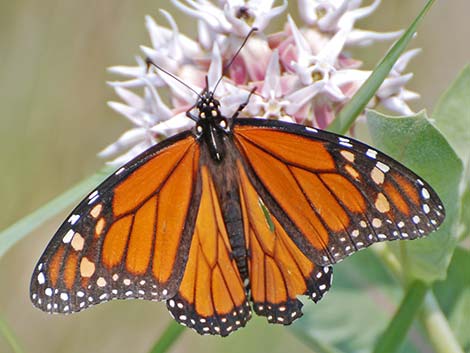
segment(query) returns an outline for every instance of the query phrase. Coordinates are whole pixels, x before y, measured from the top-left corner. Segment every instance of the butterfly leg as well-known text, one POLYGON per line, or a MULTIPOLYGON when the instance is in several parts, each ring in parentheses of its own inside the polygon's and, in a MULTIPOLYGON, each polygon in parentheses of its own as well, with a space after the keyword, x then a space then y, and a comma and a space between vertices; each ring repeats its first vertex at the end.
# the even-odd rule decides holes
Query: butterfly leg
POLYGON ((187 111, 186 112, 186 116, 192 120, 196 122, 198 121, 198 117, 197 117, 191 113, 191 110, 195 107, 193 106, 187 111))
POLYGON ((257 87, 254 87, 250 92, 245 102, 241 104, 240 105, 236 111, 232 116, 232 120, 233 119, 237 118, 240 113, 247 105, 248 104, 251 97, 254 93, 256 91, 257 87))

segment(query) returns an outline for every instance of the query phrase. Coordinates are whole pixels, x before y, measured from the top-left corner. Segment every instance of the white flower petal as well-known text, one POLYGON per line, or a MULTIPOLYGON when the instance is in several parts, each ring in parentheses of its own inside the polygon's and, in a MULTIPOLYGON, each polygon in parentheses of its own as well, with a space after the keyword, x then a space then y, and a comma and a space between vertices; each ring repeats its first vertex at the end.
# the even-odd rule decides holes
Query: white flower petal
POLYGON ((340 102, 345 100, 343 99, 346 99, 346 97, 340 89, 330 81, 324 87, 322 91, 323 92, 332 100, 336 102, 340 102))
POLYGON ((106 69, 111 73, 116 74, 128 77, 137 77, 143 75, 146 71, 146 67, 136 66, 113 66, 106 69))
POLYGON ((209 68, 207 76, 209 88, 208 86, 209 91, 214 91, 216 83, 222 78, 222 59, 218 44, 214 42, 211 59, 211 64, 209 68))
POLYGON ((114 166, 120 166, 128 162, 142 153, 153 145, 155 144, 155 142, 147 141, 142 141, 142 142, 136 145, 130 149, 130 150, 116 158, 110 161, 106 162, 106 164, 114 166))
POLYGON ((417 93, 406 89, 403 89, 400 94, 400 97, 404 100, 406 101, 418 99, 420 98, 420 94, 417 93))
POLYGON ((129 90, 121 87, 115 87, 115 91, 116 93, 127 105, 137 109, 144 109, 144 101, 140 96, 129 90))
POLYGON ((325 16, 324 16, 318 20, 318 26, 321 30, 326 32, 333 31, 337 30, 339 26, 339 23, 341 19, 347 11, 349 7, 349 0, 343 0, 342 4, 337 8, 331 11, 327 12, 325 16))
POLYGON ((350 32, 349 29, 340 29, 324 46, 321 50, 316 56, 316 61, 332 66, 336 63, 339 55, 343 49, 347 38, 350 32))
POLYGON ((203 21, 214 31, 218 33, 228 33, 231 28, 230 24, 226 19, 224 15, 222 10, 218 8, 208 1, 200 1, 184 0, 190 6, 187 6, 180 1, 176 0, 171 0, 172 3, 183 12, 190 16, 203 21))
POLYGON ((343 70, 339 70, 334 73, 331 78, 332 83, 337 86, 340 87, 347 84, 354 82, 363 82, 371 75, 371 71, 360 70, 354 69, 347 69, 343 70))
MULTIPOLYGON (((362 7, 363 8, 351 9, 345 17, 350 17, 353 25, 357 20, 358 20, 366 17, 373 13, 378 7, 379 6, 381 1, 379 0, 374 0, 373 3, 368 6, 362 7)), ((342 24, 340 20, 339 24, 340 28, 342 24)))
POLYGON ((165 121, 161 122, 150 128, 150 131, 156 134, 159 134, 167 136, 176 132, 182 131, 194 125, 194 122, 185 115, 185 113, 180 113, 165 121))
POLYGON ((291 102, 291 103, 285 110, 288 115, 293 115, 304 105, 308 102, 320 92, 325 86, 324 82, 320 81, 308 86, 303 88, 293 93, 286 97, 287 100, 291 102))
POLYGON ((131 121, 134 125, 139 126, 144 126, 145 123, 143 118, 142 117, 142 112, 140 109, 136 108, 117 102, 110 101, 112 102, 108 102, 108 106, 119 113, 124 116, 131 121))
POLYGON ((269 3, 269 6, 266 6, 263 13, 258 13, 252 27, 256 27, 261 32, 263 32, 269 24, 270 21, 284 12, 287 7, 287 0, 284 0, 282 5, 275 7, 271 9, 272 3, 274 2, 270 1, 264 3, 269 3))
POLYGON ((386 99, 380 101, 381 103, 384 107, 401 115, 409 116, 414 114, 413 110, 406 104, 406 102, 399 98, 395 96, 393 96, 386 99))
MULTIPOLYGON (((144 82, 141 78, 137 78, 135 79, 123 81, 108 81, 107 84, 112 87, 134 88, 139 88, 145 86, 144 82)), ((149 81, 153 83, 153 85, 157 87, 161 87, 165 85, 164 81, 159 77, 153 74, 154 75, 148 75, 147 77, 149 81)))
POLYGON ((407 51, 401 55, 394 65, 392 71, 393 69, 394 73, 401 74, 405 69, 411 59, 412 59, 421 52, 421 48, 416 48, 407 51))
POLYGON ((276 98, 282 95, 280 80, 280 67, 278 50, 276 49, 272 53, 266 72, 265 79, 261 93, 264 98, 269 98, 272 92, 276 98))
POLYGON ((393 95, 397 94, 404 86, 413 76, 412 72, 404 75, 396 77, 393 77, 385 79, 376 94, 380 98, 384 98, 393 95))
POLYGON ((118 139, 118 140, 113 143, 98 153, 98 157, 99 156, 103 158, 108 158, 122 152, 122 151, 126 150, 146 137, 146 129, 142 128, 136 128, 129 130, 122 134, 118 139))
POLYGON ((355 29, 350 32, 346 41, 346 45, 351 46, 360 46, 362 47, 371 45, 375 42, 380 41, 393 40, 399 37, 403 34, 403 31, 387 32, 378 32, 355 29))
POLYGON ((288 15, 288 20, 292 33, 296 46, 298 56, 297 61, 298 63, 303 65, 307 64, 310 60, 309 58, 312 54, 308 43, 304 37, 300 32, 294 21, 290 15, 288 15))

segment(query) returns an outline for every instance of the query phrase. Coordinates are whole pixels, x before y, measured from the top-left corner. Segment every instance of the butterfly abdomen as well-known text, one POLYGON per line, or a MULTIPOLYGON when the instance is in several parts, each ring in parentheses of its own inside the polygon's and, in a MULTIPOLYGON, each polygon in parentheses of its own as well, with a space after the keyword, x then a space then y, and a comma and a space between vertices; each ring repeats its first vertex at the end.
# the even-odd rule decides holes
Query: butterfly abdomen
POLYGON ((225 226, 231 249, 231 257, 235 262, 242 278, 244 279, 248 278, 247 255, 248 257, 247 246, 245 239, 242 210, 240 199, 240 189, 239 180, 236 171, 236 161, 237 155, 233 153, 234 149, 230 146, 233 142, 229 135, 223 138, 223 149, 231 152, 224 155, 223 161, 215 161, 211 158, 201 158, 202 161, 206 161, 213 180, 216 194, 220 203, 221 213, 221 221, 225 226))

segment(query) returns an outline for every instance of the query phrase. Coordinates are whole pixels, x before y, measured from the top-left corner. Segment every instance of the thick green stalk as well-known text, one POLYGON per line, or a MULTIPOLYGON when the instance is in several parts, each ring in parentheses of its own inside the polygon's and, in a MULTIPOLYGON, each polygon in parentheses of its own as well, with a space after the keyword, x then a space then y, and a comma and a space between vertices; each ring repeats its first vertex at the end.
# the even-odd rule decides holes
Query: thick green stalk
POLYGON ((411 326, 421 307, 428 289, 427 285, 423 282, 417 280, 411 283, 411 284, 407 289, 406 293, 397 311, 382 335, 378 340, 374 348, 374 353, 393 353, 398 351, 404 341, 411 326))
POLYGON ((421 321, 427 332, 430 340, 434 348, 437 353, 464 353, 464 352, 457 340, 449 325, 449 323, 442 312, 436 299, 431 291, 426 295, 421 317, 421 321))
POLYGON ((167 327, 149 352, 150 353, 163 353, 168 351, 168 350, 174 343, 183 332, 186 328, 175 321, 171 320, 167 327))

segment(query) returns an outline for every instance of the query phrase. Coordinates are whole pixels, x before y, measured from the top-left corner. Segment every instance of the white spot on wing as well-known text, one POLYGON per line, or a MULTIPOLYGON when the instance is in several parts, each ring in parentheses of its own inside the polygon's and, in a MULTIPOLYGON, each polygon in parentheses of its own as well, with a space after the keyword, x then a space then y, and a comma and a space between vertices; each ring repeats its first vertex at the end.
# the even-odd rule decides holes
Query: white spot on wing
POLYGON ((305 130, 310 131, 308 132, 318 133, 318 130, 314 128, 310 127, 306 126, 308 127, 305 127, 305 130))
POLYGON ((41 284, 41 285, 45 283, 45 276, 43 272, 40 272, 37 277, 38 283, 41 284))
POLYGON ((426 199, 426 200, 430 198, 430 195, 427 189, 426 188, 422 188, 421 193, 424 199, 426 199))
POLYGON ((69 229, 69 230, 65 235, 62 240, 64 244, 65 242, 66 244, 70 242, 71 241, 74 234, 74 231, 71 229, 69 229))
POLYGON ((390 169, 391 168, 387 165, 379 161, 376 164, 377 168, 378 168, 385 173, 389 171, 390 169))
POLYGON ((122 167, 116 171, 115 174, 115 175, 119 175, 120 174, 124 171, 126 170, 124 169, 126 168, 122 167))
POLYGON ((68 222, 72 225, 73 225, 80 219, 80 215, 74 214, 69 217, 68 222))
POLYGON ((374 159, 376 159, 377 153, 378 152, 372 149, 368 149, 366 152, 366 155, 371 158, 374 159))

